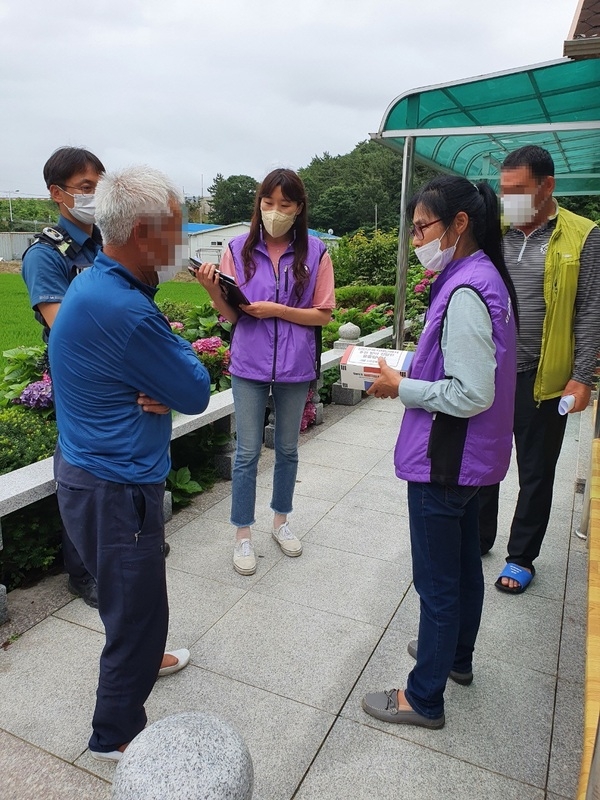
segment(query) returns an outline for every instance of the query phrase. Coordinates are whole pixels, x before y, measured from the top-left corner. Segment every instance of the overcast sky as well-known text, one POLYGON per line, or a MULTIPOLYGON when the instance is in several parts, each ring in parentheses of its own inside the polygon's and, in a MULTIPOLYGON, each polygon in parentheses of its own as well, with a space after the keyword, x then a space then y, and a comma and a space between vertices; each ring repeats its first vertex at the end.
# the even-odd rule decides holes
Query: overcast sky
POLYGON ((301 0, 93 0, 0 0, 0 197, 18 190, 23 194, 45 195, 42 166, 53 150, 62 145, 86 146, 100 157, 108 170, 142 162, 165 171, 189 194, 205 192, 216 174, 248 174, 259 180, 275 166, 303 167, 316 155, 346 153, 379 127, 385 109, 396 96, 415 88, 561 58, 578 0, 301 0))

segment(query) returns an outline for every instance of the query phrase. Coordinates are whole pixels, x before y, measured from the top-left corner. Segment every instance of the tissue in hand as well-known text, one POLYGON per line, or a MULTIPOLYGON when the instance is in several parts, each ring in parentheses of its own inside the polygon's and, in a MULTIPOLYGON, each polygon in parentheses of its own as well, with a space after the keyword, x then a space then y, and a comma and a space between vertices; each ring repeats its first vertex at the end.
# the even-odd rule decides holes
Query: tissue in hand
POLYGON ((564 415, 568 413, 574 407, 575 403, 575 398, 572 394, 567 396, 564 396, 560 399, 558 409, 559 414, 564 415))

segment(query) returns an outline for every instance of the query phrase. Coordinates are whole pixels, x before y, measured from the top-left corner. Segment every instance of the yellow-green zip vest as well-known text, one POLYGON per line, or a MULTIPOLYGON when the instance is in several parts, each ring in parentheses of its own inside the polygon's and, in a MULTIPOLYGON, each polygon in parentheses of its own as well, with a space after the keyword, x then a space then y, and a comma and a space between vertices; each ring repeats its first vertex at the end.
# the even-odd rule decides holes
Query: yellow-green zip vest
POLYGON ((557 223, 549 242, 544 271, 544 296, 546 311, 543 326, 540 358, 534 388, 534 398, 537 402, 560 396, 565 386, 572 376, 574 361, 574 334, 573 327, 580 263, 580 254, 588 235, 596 224, 559 206, 557 223))

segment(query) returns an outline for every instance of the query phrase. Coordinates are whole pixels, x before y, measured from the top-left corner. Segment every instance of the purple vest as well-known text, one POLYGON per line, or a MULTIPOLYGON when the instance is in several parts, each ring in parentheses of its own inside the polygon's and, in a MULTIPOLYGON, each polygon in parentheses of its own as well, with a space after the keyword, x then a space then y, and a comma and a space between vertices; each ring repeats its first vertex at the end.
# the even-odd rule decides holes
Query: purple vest
POLYGON ((516 372, 516 328, 509 295, 503 280, 489 259, 481 250, 471 256, 451 262, 432 284, 430 305, 425 328, 421 336, 410 370, 410 378, 433 381, 445 378, 441 339, 446 310, 455 289, 466 286, 475 290, 487 306, 492 322, 492 336, 496 349, 495 396, 491 408, 470 418, 456 417, 441 413, 433 414, 423 409, 406 409, 397 441, 394 460, 397 476, 408 481, 452 485, 484 486, 497 483, 505 477, 509 465, 512 442, 516 372))
MULTIPOLYGON (((318 374, 320 355, 320 328, 295 324, 280 318, 260 319, 241 313, 232 333, 230 372, 238 377, 265 382, 280 382, 289 383, 313 380, 318 374)), ((306 266, 309 278, 300 298, 295 291, 295 282, 292 270, 294 256, 293 241, 279 260, 279 274, 276 275, 265 244, 261 238, 254 249, 253 258, 256 269, 253 277, 246 284, 241 252, 248 233, 231 240, 229 245, 234 261, 237 281, 250 302, 271 301, 298 308, 312 308, 319 263, 326 249, 318 238, 309 236, 306 266)))

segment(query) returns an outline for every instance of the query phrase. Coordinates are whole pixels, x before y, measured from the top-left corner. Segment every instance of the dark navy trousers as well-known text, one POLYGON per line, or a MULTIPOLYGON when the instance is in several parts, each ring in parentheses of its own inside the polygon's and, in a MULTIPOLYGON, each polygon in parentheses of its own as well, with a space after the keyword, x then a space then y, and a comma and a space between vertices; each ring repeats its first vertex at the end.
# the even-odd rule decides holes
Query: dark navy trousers
MULTIPOLYGON (((515 403, 514 434, 519 480, 519 494, 510 532, 507 561, 529 569, 539 555, 551 513, 555 472, 566 429, 567 416, 558 414, 559 397, 536 403, 533 392, 537 369, 517 373, 515 403)), ((486 552, 494 545, 497 531, 499 484, 483 487, 480 493, 480 509, 479 520, 481 551, 486 552)))
POLYGON ((97 581, 99 613, 105 627, 106 642, 101 655, 96 705, 92 723, 93 731, 89 744, 93 751, 109 752, 132 740, 146 725, 145 702, 156 680, 164 652, 168 625, 168 608, 164 551, 163 483, 139 485, 115 483, 103 480, 66 462, 57 447, 54 464, 58 503, 63 523, 86 568, 97 581))
POLYGON ((420 714, 432 719, 439 718, 444 712, 444 689, 451 670, 464 673, 472 671, 472 658, 480 622, 484 596, 484 583, 478 538, 479 486, 448 486, 430 483, 408 482, 408 504, 414 586, 420 598, 420 614, 416 665, 408 676, 405 695, 412 708, 420 714))
POLYGON ((69 537, 63 523, 62 528, 62 549, 64 566, 67 573, 74 579, 84 579, 88 578, 89 574, 75 546, 69 537))

